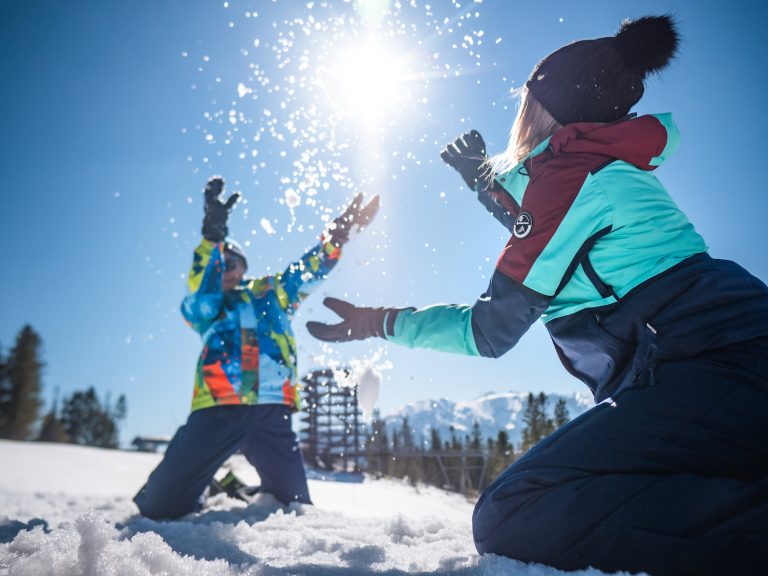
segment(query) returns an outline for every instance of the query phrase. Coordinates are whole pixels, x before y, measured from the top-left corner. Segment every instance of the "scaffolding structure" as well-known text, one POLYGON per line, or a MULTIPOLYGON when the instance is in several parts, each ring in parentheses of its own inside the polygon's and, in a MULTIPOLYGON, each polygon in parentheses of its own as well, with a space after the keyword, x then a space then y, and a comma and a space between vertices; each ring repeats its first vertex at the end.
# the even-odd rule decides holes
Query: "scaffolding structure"
POLYGON ((303 426, 300 432, 300 440, 306 463, 314 468, 331 471, 360 472, 363 453, 361 444, 365 436, 365 426, 358 403, 357 386, 339 386, 331 369, 314 370, 303 377, 303 409, 305 413, 301 418, 303 426))

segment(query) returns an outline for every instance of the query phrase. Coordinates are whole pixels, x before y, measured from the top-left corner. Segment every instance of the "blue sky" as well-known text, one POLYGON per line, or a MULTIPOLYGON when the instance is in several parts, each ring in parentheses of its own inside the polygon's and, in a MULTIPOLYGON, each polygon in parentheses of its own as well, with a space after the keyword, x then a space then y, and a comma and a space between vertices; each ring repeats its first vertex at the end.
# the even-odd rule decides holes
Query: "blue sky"
POLYGON ((245 197, 232 216, 230 230, 246 246, 253 274, 279 271, 315 242, 324 221, 358 191, 381 194, 382 210, 368 231, 353 240, 337 270, 304 305, 297 327, 301 372, 333 362, 375 357, 385 377, 379 404, 385 413, 408 401, 434 397, 469 399, 491 390, 587 391, 561 369, 543 326, 538 323, 515 349, 498 361, 397 348, 376 340, 329 347, 313 340, 302 326, 307 319, 332 319, 320 302, 328 294, 370 305, 416 305, 472 302, 485 288, 507 236, 438 158, 443 145, 465 130, 478 128, 492 153, 503 149, 515 110, 510 90, 521 85, 538 59, 569 41, 613 34, 622 18, 670 12, 678 18, 684 39, 679 57, 661 77, 650 79, 636 113, 673 112, 682 132, 682 146, 658 174, 707 241, 714 256, 736 260, 764 281, 768 279, 765 164, 768 41, 763 30, 768 10, 762 2, 651 1, 451 2, 323 2, 41 1, 9 3, 0 24, 3 136, 0 146, 0 235, 6 256, 0 287, 0 343, 7 352, 20 328, 29 322, 44 338, 45 400, 93 385, 103 394, 127 395, 129 411, 122 435, 123 443, 137 434, 171 434, 187 417, 200 338, 183 323, 178 308, 202 219, 202 188, 210 175, 220 174, 245 197))

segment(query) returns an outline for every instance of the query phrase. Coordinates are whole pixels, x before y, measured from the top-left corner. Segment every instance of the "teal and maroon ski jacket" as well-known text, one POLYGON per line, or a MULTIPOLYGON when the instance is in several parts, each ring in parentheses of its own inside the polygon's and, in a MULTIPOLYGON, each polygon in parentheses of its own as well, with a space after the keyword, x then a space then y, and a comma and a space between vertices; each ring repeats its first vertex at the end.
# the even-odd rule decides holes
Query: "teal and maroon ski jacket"
POLYGON ((494 201, 510 213, 514 230, 499 258, 488 289, 473 305, 441 305, 403 310, 387 322, 387 340, 408 346, 496 358, 511 349, 536 320, 542 317, 565 367, 590 387, 598 402, 627 387, 648 384, 656 362, 687 358, 710 349, 768 335, 768 288, 734 263, 710 258, 704 241, 652 172, 676 150, 679 133, 669 113, 627 119, 610 124, 576 123, 565 126, 541 144, 513 170, 498 176, 494 201))

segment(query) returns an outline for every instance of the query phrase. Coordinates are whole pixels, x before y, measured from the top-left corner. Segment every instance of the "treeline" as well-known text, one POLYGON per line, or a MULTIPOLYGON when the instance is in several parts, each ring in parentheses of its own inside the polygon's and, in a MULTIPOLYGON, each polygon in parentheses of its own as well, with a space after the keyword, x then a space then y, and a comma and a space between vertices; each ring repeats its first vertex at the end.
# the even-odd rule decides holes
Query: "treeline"
POLYGON ((42 339, 31 326, 27 325, 17 335, 14 347, 7 353, 0 346, 0 438, 19 440, 36 440, 50 442, 63 442, 117 449, 119 440, 119 425, 127 415, 126 398, 122 394, 113 405, 108 395, 102 402, 92 386, 84 391, 76 391, 62 399, 60 408, 58 399, 54 400, 53 405, 46 414, 42 415, 43 402, 41 397, 43 388, 42 373, 44 366, 42 358, 42 339))
POLYGON ((385 422, 375 412, 365 443, 363 471, 382 477, 404 478, 414 485, 421 483, 463 493, 469 496, 475 495, 486 488, 501 472, 534 445, 568 421, 570 417, 564 398, 559 399, 555 406, 553 419, 547 415, 548 396, 542 392, 537 395, 529 394, 523 420, 522 441, 518 447, 513 445, 506 430, 499 430, 495 438, 483 438, 477 420, 469 434, 461 435, 451 426, 449 438, 442 438, 437 428, 430 429, 430 438, 417 440, 407 416, 403 418, 400 426, 388 434, 385 422))

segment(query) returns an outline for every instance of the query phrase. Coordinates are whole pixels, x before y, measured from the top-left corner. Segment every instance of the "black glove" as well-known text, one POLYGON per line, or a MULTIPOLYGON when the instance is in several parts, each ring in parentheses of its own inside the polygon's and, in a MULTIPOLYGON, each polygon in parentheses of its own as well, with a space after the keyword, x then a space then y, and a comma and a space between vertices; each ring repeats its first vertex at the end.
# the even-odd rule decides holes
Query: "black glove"
POLYGON ((375 195, 368 203, 365 207, 362 207, 363 194, 359 192, 343 213, 333 221, 333 225, 327 230, 331 242, 336 246, 340 246, 348 241, 350 231, 353 225, 357 226, 358 230, 363 229, 375 216, 380 208, 379 196, 375 195))
POLYGON ((212 242, 219 242, 225 240, 228 234, 228 230, 227 223, 230 212, 241 196, 239 193, 234 193, 226 202, 222 202, 220 198, 224 185, 224 180, 219 177, 214 177, 207 182, 205 189, 205 215, 202 230, 202 235, 208 240, 212 242))
POLYGON ((403 309, 389 308, 372 308, 358 307, 339 299, 328 297, 323 300, 324 305, 331 309, 344 320, 340 323, 331 325, 313 321, 307 322, 306 326, 311 335, 320 340, 332 342, 341 342, 364 339, 375 336, 385 338, 385 329, 389 334, 393 333, 394 322, 398 312, 403 309), (388 324, 385 328, 385 319, 388 324))
POLYGON ((444 149, 440 156, 442 160, 457 171, 462 177, 470 189, 476 191, 488 185, 488 170, 485 164, 487 160, 486 146, 482 137, 475 129, 462 135, 444 149))
POLYGON ((448 145, 441 155, 442 160, 458 171, 469 187, 478 193, 478 199, 495 218, 511 232, 513 232, 517 211, 503 205, 501 201, 507 193, 490 177, 490 173, 485 163, 487 159, 485 144, 483 138, 475 129, 464 134, 453 143, 448 145))

